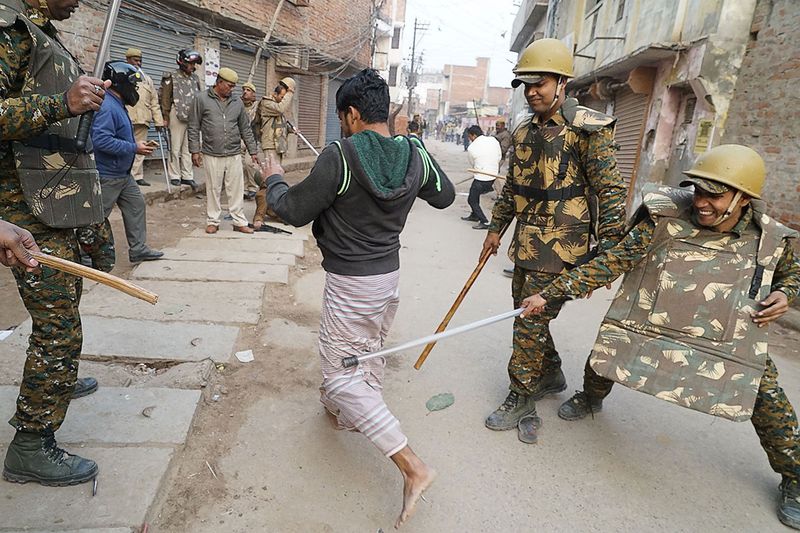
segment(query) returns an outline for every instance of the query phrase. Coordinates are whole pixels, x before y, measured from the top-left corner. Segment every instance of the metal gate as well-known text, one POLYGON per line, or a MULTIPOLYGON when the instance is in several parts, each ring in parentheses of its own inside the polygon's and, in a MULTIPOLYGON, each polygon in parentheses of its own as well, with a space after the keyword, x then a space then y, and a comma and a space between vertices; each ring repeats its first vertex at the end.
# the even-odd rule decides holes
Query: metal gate
POLYGON ((646 117, 648 100, 648 94, 635 94, 627 85, 617 93, 615 99, 614 114, 617 119, 615 134, 615 139, 619 147, 616 156, 617 165, 629 191, 633 182, 635 181, 638 159, 646 117))
MULTIPOLYGON (((321 114, 325 112, 322 108, 322 77, 318 75, 294 75, 297 82, 297 98, 298 102, 297 123, 298 128, 311 144, 317 148, 322 147, 323 138, 320 123, 321 114)), ((310 151, 303 142, 298 142, 298 155, 305 156, 309 155, 310 151)))
MULTIPOLYGON (((254 51, 250 52, 235 48, 227 48, 228 43, 222 43, 220 51, 220 66, 231 68, 236 71, 239 77, 239 82, 233 92, 234 95, 241 96, 241 85, 246 82, 254 57, 254 51)), ((270 93, 267 88, 267 58, 262 55, 259 65, 252 80, 257 90, 257 98, 259 99, 270 93)))
MULTIPOLYGON (((115 26, 110 45, 110 60, 125 60, 125 51, 131 47, 142 50, 143 58, 142 70, 152 78, 156 88, 159 88, 162 76, 166 72, 171 72, 177 69, 176 56, 180 49, 194 47, 194 35, 190 33, 188 29, 184 32, 170 31, 159 28, 156 21, 149 24, 134 18, 122 12, 119 17, 115 26)), ((147 136, 149 140, 159 140, 152 124, 147 136)), ((157 158, 161 155, 157 151, 147 158, 157 158)))
POLYGON ((326 126, 325 145, 329 144, 341 138, 341 127, 337 112, 336 101, 336 93, 341 86, 343 82, 331 78, 328 82, 328 95, 326 119, 326 126))

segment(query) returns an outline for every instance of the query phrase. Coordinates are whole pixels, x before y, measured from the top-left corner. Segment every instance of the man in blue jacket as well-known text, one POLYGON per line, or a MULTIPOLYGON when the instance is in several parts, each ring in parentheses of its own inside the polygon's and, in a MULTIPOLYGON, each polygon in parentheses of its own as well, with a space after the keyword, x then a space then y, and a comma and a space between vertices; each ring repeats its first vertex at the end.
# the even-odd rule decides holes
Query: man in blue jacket
POLYGON ((129 249, 129 261, 134 263, 159 259, 164 253, 150 248, 146 245, 146 210, 144 198, 131 173, 131 169, 136 155, 149 155, 155 148, 145 141, 135 141, 132 124, 124 105, 134 106, 138 102, 137 82, 142 77, 136 68, 122 61, 113 61, 106 64, 102 79, 112 81, 102 105, 95 115, 92 130, 92 138, 97 168, 100 175, 104 213, 107 219, 116 202, 121 211, 129 249))

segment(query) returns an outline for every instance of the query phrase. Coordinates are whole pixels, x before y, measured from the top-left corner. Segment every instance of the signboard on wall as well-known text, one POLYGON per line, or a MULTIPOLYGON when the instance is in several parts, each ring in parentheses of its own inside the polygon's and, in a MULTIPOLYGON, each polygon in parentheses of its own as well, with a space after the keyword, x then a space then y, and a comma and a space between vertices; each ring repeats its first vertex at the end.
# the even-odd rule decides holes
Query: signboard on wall
POLYGON ((709 120, 700 120, 698 126, 697 133, 694 145, 694 153, 698 154, 704 152, 709 148, 709 144, 713 131, 713 121, 709 120))

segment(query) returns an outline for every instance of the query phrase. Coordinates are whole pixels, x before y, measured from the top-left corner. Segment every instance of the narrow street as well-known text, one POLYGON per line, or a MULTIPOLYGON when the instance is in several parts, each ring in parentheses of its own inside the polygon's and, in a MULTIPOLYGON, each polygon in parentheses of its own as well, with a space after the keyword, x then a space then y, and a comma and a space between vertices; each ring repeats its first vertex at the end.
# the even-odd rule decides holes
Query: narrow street
MULTIPOLYGON (((589 300, 569 304, 553 327, 569 384, 568 391, 540 402, 539 412, 544 421, 538 445, 520 444, 514 431, 498 433, 484 429, 483 420, 504 398, 507 388, 506 364, 512 342, 510 321, 440 343, 420 372, 412 368, 417 349, 388 360, 385 395, 418 454, 439 472, 439 477, 407 527, 409 531, 505 531, 534 528, 546 531, 606 531, 629 527, 641 531, 785 531, 774 516, 778 477, 771 471, 750 423, 736 424, 698 414, 618 386, 594 419, 568 423, 556 417, 558 405, 581 386, 582 367, 612 293, 600 290, 589 300), (446 410, 428 413, 424 402, 443 391, 455 395, 455 404, 446 410)), ((259 325, 243 327, 235 349, 254 349, 255 363, 231 363, 221 371, 222 399, 201 404, 184 449, 177 456, 162 504, 151 510, 155 531, 389 531, 401 506, 401 479, 394 466, 360 435, 333 431, 318 399, 319 372, 316 351, 316 334, 323 278, 317 251, 309 242, 305 256, 291 271, 288 286, 274 284, 266 291, 259 325)), ((458 218, 467 212, 465 195, 460 195, 453 207, 439 212, 420 202, 412 212, 403 236, 401 305, 388 346, 431 333, 474 267, 484 234, 458 218)), ((509 280, 500 272, 509 262, 500 255, 489 263, 452 323, 458 325, 507 310, 511 306, 509 280)), ((796 405, 800 402, 799 334, 775 327, 773 352, 783 385, 796 405)), ((427 144, 454 182, 465 178, 466 157, 460 146, 430 140, 427 144)))

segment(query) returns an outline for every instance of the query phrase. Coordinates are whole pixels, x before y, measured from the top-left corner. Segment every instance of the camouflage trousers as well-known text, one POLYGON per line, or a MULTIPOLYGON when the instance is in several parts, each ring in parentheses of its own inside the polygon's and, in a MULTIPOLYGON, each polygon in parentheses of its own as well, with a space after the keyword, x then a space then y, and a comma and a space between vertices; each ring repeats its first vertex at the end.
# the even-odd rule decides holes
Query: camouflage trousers
MULTIPOLYGON (((543 376, 560 371, 561 361, 549 329, 549 323, 558 316, 564 302, 554 302, 547 305, 544 312, 526 319, 516 318, 513 327, 513 350, 508 366, 511 390, 523 395, 528 395, 532 393, 543 376)), ((539 292, 557 277, 557 275, 524 269, 515 265, 512 283, 512 295, 515 309, 520 306, 523 299, 539 292)))
MULTIPOLYGON (((765 371, 761 379, 751 421, 773 470, 788 479, 800 482, 800 428, 795 412, 784 391, 778 384, 778 371, 773 361, 768 356, 765 371)), ((599 375, 591 368, 588 358, 584 370, 584 392, 591 397, 601 399, 606 397, 611 391, 614 382, 599 375)))
MULTIPOLYGON (((78 308, 82 287, 81 278, 42 266, 39 273, 29 273, 19 267, 13 270, 20 296, 32 319, 32 328, 16 411, 9 423, 19 430, 34 432, 59 429, 65 417, 77 377, 78 363, 82 347, 82 331, 78 308)), ((0 167, 0 218, 29 230, 44 253, 74 261, 78 260, 78 242, 73 229, 53 229, 43 224, 33 215, 24 199, 16 172, 0 167)))

